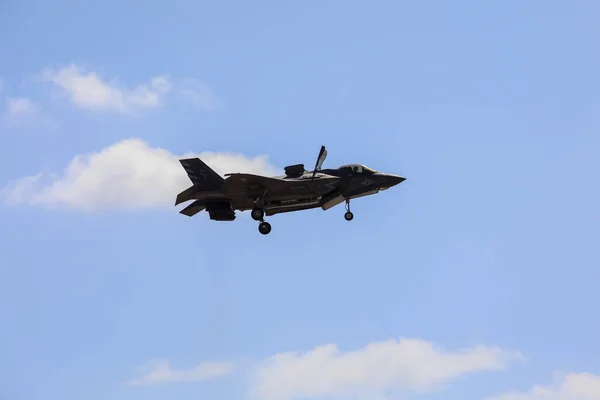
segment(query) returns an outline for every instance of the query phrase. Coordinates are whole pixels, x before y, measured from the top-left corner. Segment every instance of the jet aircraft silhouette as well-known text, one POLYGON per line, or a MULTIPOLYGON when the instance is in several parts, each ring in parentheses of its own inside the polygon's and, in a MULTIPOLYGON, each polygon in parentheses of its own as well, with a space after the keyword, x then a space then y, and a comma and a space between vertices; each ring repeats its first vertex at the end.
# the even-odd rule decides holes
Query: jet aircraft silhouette
POLYGON ((326 148, 322 145, 314 170, 306 171, 303 164, 296 164, 285 167, 285 175, 271 177, 245 173, 229 173, 222 177, 198 158, 179 159, 193 185, 177 195, 175 205, 191 200, 196 200, 179 212, 190 217, 203 210, 207 211, 212 221, 232 221, 236 219, 235 211, 251 210, 251 218, 260 222, 258 228, 260 233, 264 235, 271 233, 271 225, 263 218, 280 213, 304 210, 320 207, 327 210, 345 201, 346 205, 345 219, 350 222, 353 218, 353 214, 350 210, 350 200, 375 194, 403 182, 405 178, 397 175, 381 173, 361 164, 350 164, 331 169, 321 169, 327 154, 326 148))

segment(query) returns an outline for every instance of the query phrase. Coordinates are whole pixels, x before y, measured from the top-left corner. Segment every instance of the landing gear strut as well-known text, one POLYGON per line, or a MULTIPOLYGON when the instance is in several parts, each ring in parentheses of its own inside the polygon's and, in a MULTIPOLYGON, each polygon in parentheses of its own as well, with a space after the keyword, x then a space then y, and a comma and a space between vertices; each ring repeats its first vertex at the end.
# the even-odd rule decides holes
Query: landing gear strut
POLYGON ((261 208, 256 207, 252 209, 251 213, 251 217, 256 221, 260 221, 260 223, 258 227, 259 232, 264 235, 266 235, 270 233, 272 228, 271 227, 271 226, 268 222, 264 221, 264 210, 261 208))
POLYGON ((350 200, 348 199, 346 199, 346 203, 345 208, 346 206, 346 212, 344 215, 345 220, 350 221, 354 218, 353 214, 350 210, 350 200))

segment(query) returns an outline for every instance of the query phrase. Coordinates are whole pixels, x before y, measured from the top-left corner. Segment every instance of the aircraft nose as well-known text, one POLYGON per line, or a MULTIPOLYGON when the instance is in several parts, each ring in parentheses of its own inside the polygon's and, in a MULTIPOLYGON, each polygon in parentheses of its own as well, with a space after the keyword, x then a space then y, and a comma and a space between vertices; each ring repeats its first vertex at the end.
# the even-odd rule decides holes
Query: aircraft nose
POLYGON ((406 178, 397 175, 387 174, 386 174, 384 179, 381 185, 381 189, 385 190, 398 184, 406 180, 406 178))
POLYGON ((389 178, 388 178, 391 183, 390 187, 391 186, 394 186, 406 180, 406 178, 396 175, 390 175, 389 178))

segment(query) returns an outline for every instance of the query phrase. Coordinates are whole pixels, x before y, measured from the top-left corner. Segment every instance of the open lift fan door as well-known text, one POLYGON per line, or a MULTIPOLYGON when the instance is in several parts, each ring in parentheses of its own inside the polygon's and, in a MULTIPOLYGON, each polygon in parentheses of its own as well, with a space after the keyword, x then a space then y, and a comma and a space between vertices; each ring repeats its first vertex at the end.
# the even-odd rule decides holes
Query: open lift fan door
POLYGON ((287 166, 285 168, 285 172, 286 176, 297 176, 301 175, 305 172, 304 165, 305 164, 295 164, 297 165, 293 165, 287 166))

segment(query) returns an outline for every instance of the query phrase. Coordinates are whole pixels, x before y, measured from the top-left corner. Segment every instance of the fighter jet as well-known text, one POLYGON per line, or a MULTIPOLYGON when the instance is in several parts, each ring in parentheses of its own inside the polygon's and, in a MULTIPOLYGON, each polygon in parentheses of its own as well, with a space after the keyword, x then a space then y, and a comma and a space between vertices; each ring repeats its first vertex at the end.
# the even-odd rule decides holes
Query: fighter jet
POLYGON ((235 210, 244 211, 251 210, 251 217, 259 222, 258 231, 265 236, 271 232, 271 226, 263 217, 283 213, 311 209, 319 207, 325 211, 343 202, 346 203, 345 219, 350 222, 354 217, 350 209, 350 200, 375 194, 405 181, 403 176, 381 173, 361 164, 350 164, 331 169, 321 169, 327 155, 326 147, 322 145, 313 171, 305 170, 304 164, 296 164, 285 167, 285 175, 271 177, 245 173, 227 173, 222 177, 198 158, 179 159, 193 185, 177 195, 175 205, 191 200, 196 200, 179 212, 190 217, 203 210, 207 211, 212 221, 232 221, 236 219, 235 210))

